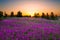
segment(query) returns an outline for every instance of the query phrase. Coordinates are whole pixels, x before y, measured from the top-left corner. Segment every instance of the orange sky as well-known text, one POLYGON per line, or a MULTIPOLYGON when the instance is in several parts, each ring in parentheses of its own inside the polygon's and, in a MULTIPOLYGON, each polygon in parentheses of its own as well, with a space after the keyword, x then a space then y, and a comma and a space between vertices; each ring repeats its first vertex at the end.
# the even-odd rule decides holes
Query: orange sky
POLYGON ((49 15, 51 11, 52 13, 52 11, 56 14, 60 15, 59 13, 60 13, 60 10, 59 12, 60 9, 60 8, 59 8, 60 6, 57 5, 56 3, 51 3, 53 2, 48 3, 50 2, 45 2, 33 1, 23 1, 19 2, 20 1, 16 2, 11 2, 7 4, 6 3, 4 7, 0 7, 0 10, 5 11, 6 11, 9 15, 11 11, 15 11, 14 12, 16 15, 17 11, 21 11, 23 14, 24 15, 29 15, 33 16, 36 11, 38 14, 38 11, 41 15, 42 12, 47 13, 48 11, 49 15))

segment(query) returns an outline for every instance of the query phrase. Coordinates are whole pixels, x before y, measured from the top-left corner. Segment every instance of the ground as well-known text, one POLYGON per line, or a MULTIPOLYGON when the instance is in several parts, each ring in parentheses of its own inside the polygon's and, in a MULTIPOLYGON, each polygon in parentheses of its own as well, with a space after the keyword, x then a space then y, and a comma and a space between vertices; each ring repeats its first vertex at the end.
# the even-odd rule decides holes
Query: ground
POLYGON ((29 18, 25 17, 19 18, 21 17, 17 18, 17 17, 12 18, 14 17, 11 18, 7 18, 3 20, 0 20, 0 40, 60 40, 60 20, 50 20, 39 18, 29 18))

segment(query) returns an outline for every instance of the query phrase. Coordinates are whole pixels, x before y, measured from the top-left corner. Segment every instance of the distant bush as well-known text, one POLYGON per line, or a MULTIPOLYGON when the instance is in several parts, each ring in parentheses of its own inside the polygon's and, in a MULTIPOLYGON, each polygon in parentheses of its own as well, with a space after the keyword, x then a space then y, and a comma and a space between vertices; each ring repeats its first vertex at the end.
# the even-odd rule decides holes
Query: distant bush
POLYGON ((58 19, 58 16, 56 15, 55 14, 55 19, 59 20, 58 19))
POLYGON ((25 17, 31 17, 31 15, 24 15, 26 16, 22 16, 25 17))
POLYGON ((34 13, 34 17, 40 17, 39 14, 40 13, 34 13))

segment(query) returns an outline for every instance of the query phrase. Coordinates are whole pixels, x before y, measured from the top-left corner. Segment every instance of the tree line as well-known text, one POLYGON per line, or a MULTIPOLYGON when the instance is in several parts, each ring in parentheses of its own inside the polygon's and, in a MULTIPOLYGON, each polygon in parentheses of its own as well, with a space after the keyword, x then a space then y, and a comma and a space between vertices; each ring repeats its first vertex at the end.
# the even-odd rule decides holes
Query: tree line
MULTIPOLYGON (((34 16, 35 18, 40 17, 42 18, 55 20, 58 19, 56 14, 55 16, 53 12, 51 12, 50 16, 47 12, 45 16, 45 13, 42 13, 41 17, 39 14, 40 13, 34 13, 34 16)), ((22 14, 22 12, 20 11, 17 12, 17 16, 16 14, 15 16, 13 10, 9 16, 8 15, 5 11, 3 16, 3 12, 1 10, 0 12, 0 19, 6 17, 4 18, 9 17, 23 17, 22 14)), ((31 15, 29 16, 23 16, 26 17, 31 17, 31 15)))
POLYGON ((57 20, 58 18, 58 16, 56 14, 55 16, 53 12, 51 12, 50 16, 47 12, 45 16, 45 12, 44 14, 43 12, 41 16, 39 16, 39 13, 36 13, 35 12, 34 17, 39 17, 51 20, 57 20))

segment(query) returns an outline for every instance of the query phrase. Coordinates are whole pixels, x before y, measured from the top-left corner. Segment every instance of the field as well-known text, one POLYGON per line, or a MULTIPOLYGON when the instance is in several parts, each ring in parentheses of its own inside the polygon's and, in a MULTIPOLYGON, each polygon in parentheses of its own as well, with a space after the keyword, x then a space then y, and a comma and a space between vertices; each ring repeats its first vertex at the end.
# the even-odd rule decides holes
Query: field
POLYGON ((30 18, 24 17, 20 18, 19 16, 19 18, 15 17, 16 18, 11 17, 13 18, 7 18, 3 20, 0 21, 0 40, 60 40, 60 20, 50 20, 39 18, 30 18))

